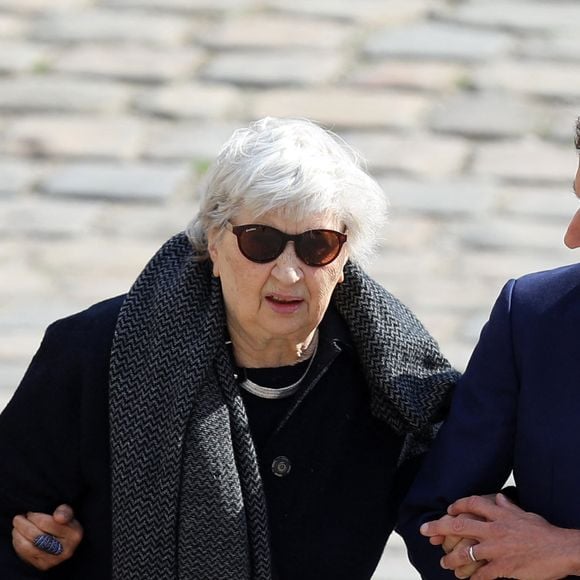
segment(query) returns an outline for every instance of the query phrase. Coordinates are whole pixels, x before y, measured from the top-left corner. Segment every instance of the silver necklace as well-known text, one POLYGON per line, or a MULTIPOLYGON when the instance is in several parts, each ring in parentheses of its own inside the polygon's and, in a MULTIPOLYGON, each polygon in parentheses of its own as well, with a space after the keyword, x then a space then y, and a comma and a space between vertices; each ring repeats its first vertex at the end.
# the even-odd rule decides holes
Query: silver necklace
POLYGON ((265 387, 258 384, 247 378, 239 384, 245 390, 258 397, 272 400, 285 398, 291 396, 299 390, 302 382, 308 373, 315 358, 318 346, 318 330, 313 340, 315 342, 314 348, 305 371, 297 381, 285 387, 277 388, 265 387))

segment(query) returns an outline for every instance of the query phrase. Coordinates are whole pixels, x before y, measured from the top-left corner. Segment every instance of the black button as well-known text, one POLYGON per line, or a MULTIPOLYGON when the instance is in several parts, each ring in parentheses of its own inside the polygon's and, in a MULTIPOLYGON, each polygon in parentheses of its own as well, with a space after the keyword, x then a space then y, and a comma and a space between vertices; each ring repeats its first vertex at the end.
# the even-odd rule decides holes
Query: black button
POLYGON ((287 457, 283 456, 278 456, 273 460, 272 465, 272 472, 275 476, 280 477, 285 477, 290 473, 291 469, 291 462, 287 457))

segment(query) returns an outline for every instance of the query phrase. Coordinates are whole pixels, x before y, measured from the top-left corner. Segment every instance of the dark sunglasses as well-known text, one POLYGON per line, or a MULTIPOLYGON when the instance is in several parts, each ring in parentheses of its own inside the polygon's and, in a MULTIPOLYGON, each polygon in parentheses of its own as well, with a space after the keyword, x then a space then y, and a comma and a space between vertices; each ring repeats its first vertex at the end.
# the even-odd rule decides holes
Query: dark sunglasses
POLYGON ((269 226, 257 224, 240 225, 235 226, 228 222, 226 227, 237 237, 238 246, 242 254, 251 261, 258 263, 266 263, 274 260, 283 253, 288 241, 293 241, 296 254, 300 260, 309 266, 321 267, 329 264, 339 256, 342 247, 347 239, 347 235, 333 230, 325 229, 315 229, 294 235, 288 234, 269 226))

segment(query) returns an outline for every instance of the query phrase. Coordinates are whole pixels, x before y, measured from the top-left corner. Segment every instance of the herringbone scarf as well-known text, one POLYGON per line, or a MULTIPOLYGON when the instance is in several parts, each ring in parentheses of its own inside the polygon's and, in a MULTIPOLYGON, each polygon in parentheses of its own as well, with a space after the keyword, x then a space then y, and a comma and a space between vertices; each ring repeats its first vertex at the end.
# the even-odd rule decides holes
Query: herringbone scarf
MULTIPOLYGON (((271 571, 265 498, 246 415, 226 345, 226 319, 219 280, 212 276, 210 263, 193 260, 192 248, 183 232, 170 239, 146 266, 127 296, 119 316, 111 354, 110 387, 113 535, 113 580, 270 580, 271 571)), ((372 412, 415 441, 430 439, 457 375, 441 355, 434 341, 406 308, 353 264, 347 264, 344 283, 338 288, 333 299, 351 331, 372 392, 372 412)))

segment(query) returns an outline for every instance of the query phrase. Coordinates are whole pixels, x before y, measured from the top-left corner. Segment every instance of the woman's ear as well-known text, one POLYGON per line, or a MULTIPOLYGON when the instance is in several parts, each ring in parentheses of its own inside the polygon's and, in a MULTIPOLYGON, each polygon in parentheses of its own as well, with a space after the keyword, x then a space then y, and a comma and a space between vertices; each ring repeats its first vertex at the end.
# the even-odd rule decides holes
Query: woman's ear
POLYGON ((209 231, 207 236, 208 240, 208 251, 210 258, 212 262, 212 272, 215 277, 219 277, 219 240, 220 236, 216 228, 209 231))

